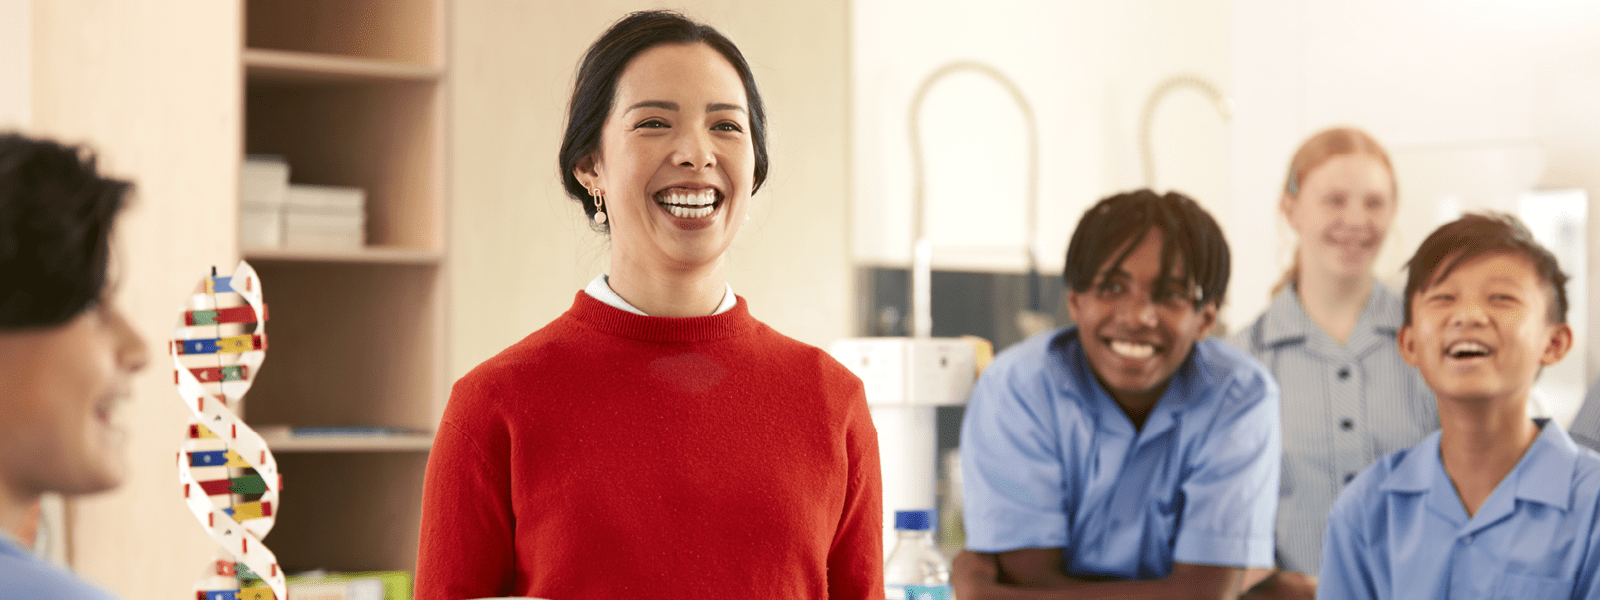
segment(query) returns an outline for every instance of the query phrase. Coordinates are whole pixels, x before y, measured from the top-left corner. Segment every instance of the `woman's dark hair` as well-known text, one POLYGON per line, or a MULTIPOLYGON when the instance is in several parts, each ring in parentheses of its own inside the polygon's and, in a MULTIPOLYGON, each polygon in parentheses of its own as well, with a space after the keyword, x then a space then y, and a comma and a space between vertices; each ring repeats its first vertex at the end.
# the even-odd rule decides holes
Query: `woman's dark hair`
MULTIPOLYGON (((1161 278, 1167 278, 1175 265, 1181 263, 1189 281, 1182 283, 1199 287, 1192 303, 1196 311, 1209 302, 1221 306, 1230 274, 1230 255, 1227 243, 1216 221, 1193 200, 1177 192, 1158 195, 1147 188, 1107 197, 1086 211, 1077 226, 1068 248, 1063 276, 1068 288, 1079 293, 1087 291, 1103 268, 1107 270, 1118 268, 1148 231, 1159 229, 1162 241, 1161 278)), ((1158 280, 1152 290, 1154 294, 1168 288, 1167 281, 1158 280)))
MULTIPOLYGON (((574 175, 575 168, 581 160, 599 148, 603 126, 613 107, 618 80, 630 61, 641 52, 663 45, 702 43, 720 53, 739 74, 747 96, 755 163, 752 193, 760 188, 769 171, 764 108, 751 69, 739 50, 729 39, 711 26, 698 23, 674 11, 642 11, 629 14, 614 24, 589 48, 580 65, 569 109, 566 127, 558 157, 559 167, 566 192, 583 207, 586 215, 592 219, 596 211, 585 187, 574 175)), ((605 231, 609 226, 599 224, 598 229, 605 231)))
POLYGON ((1552 253, 1536 241, 1530 231, 1514 216, 1496 211, 1478 214, 1467 214, 1438 228, 1423 241, 1414 255, 1406 264, 1408 275, 1404 301, 1404 323, 1411 324, 1414 297, 1448 277, 1453 270, 1469 260, 1490 252, 1512 252, 1524 256, 1531 262, 1539 281, 1550 288, 1548 318, 1550 323, 1566 323, 1568 303, 1565 287, 1568 278, 1552 253))
POLYGON ((131 188, 131 183, 99 176, 94 155, 83 149, 11 134, 0 134, 0 328, 13 329, 54 326, 67 322, 95 303, 106 285, 110 244, 109 238, 115 218, 131 188))

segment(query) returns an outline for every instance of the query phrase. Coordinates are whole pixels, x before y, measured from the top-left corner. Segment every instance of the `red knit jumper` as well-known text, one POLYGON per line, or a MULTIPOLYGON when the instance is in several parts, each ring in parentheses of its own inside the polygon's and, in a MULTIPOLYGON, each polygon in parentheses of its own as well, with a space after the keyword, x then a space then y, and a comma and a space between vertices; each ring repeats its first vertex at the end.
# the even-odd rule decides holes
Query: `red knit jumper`
POLYGON ((744 299, 724 314, 691 318, 649 318, 617 309, 579 292, 571 310, 476 368, 456 383, 434 441, 426 473, 416 595, 421 600, 517 595, 563 600, 647 598, 717 599, 882 598, 881 493, 877 440, 859 380, 822 351, 779 334, 751 317, 744 299))

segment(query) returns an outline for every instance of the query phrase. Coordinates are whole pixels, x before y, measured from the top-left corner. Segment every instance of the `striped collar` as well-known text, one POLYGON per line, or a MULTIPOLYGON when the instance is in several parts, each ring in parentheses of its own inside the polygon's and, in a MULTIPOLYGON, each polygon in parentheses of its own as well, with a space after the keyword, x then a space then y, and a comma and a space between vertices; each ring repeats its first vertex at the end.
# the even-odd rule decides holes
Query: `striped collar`
POLYGON ((1335 355, 1362 355, 1384 344, 1393 344, 1398 331, 1403 324, 1401 298, 1381 282, 1374 281, 1372 290, 1349 338, 1342 348, 1310 318, 1299 301, 1293 285, 1287 286, 1275 297, 1264 315, 1260 340, 1264 346, 1271 347, 1289 344, 1303 344, 1324 354, 1335 355))

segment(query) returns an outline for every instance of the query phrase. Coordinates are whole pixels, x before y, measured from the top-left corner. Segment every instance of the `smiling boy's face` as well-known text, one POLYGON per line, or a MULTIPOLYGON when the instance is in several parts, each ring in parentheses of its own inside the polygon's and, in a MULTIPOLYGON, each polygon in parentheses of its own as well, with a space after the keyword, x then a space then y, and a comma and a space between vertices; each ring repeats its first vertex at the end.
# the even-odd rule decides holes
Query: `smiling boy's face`
POLYGON ((1404 360, 1417 368, 1439 399, 1483 401, 1506 398, 1524 402, 1541 367, 1559 362, 1572 347, 1573 333, 1567 324, 1550 321, 1551 289, 1539 277, 1532 261, 1520 252, 1496 251, 1474 257, 1458 265, 1445 277, 1413 295, 1411 320, 1399 331, 1398 343, 1404 360))
MULTIPOLYGON (((1155 402, 1196 343, 1208 336, 1217 316, 1214 302, 1195 307, 1195 287, 1185 273, 1186 265, 1177 264, 1163 277, 1161 272, 1162 230, 1152 229, 1141 238, 1127 243, 1135 247, 1119 264, 1102 264, 1089 290, 1069 292, 1069 312, 1079 327, 1079 339, 1095 376, 1114 399, 1128 409, 1144 411, 1155 402)), ((1111 256, 1121 255, 1122 248, 1111 256)))

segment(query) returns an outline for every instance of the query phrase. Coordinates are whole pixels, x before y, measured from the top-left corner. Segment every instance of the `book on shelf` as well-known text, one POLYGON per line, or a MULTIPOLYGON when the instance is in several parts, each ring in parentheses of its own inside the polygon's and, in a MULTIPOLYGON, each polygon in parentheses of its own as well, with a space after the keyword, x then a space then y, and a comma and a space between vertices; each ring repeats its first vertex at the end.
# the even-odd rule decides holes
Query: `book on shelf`
POLYGON ((404 571, 385 571, 341 572, 313 571, 287 576, 289 596, 295 600, 411 600, 411 573, 404 571))
POLYGON ((263 436, 274 437, 298 438, 341 437, 390 437, 424 435, 430 435, 431 431, 415 428, 380 426, 305 426, 265 425, 254 428, 263 436))

